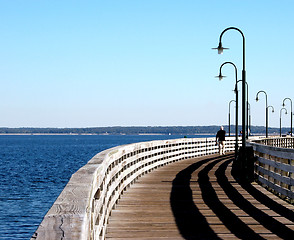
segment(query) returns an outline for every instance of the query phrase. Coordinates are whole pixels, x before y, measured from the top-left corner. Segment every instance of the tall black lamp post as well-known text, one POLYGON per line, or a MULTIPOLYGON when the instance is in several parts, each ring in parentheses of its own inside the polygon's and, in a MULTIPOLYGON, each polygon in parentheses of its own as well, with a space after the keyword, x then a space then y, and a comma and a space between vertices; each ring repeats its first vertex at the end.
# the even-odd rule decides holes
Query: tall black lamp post
POLYGON ((285 98, 283 101, 283 105, 281 106, 285 107, 285 102, 284 104, 285 100, 289 100, 291 104, 291 129, 290 136, 293 136, 292 127, 293 112, 292 111, 292 100, 289 98, 285 98))
POLYGON ((265 94, 266 98, 266 139, 268 136, 268 108, 267 93, 264 91, 262 90, 258 92, 256 96, 256 101, 260 100, 258 98, 259 93, 261 93, 261 92, 265 94))
POLYGON ((282 126, 281 128, 282 125, 282 117, 281 119, 282 110, 285 110, 285 114, 287 114, 287 112, 286 108, 281 108, 280 113, 280 138, 282 136, 281 131, 282 126))
MULTIPOLYGON (((229 64, 233 66, 235 70, 235 81, 236 79, 235 86, 235 93, 236 97, 235 104, 236 102, 235 123, 235 156, 237 156, 238 148, 238 88, 237 84, 238 80, 237 73, 237 68, 235 64, 231 62, 224 62, 220 67, 219 71, 219 75, 217 76, 221 81, 225 76, 222 75, 222 67, 227 64, 229 64)), ((231 101, 229 104, 229 137, 230 135, 230 105, 231 101)))
POLYGON ((245 128, 246 120, 246 85, 246 80, 245 61, 245 38, 243 32, 239 29, 235 27, 230 27, 223 30, 223 31, 220 35, 219 40, 219 44, 217 48, 213 48, 216 49, 217 49, 219 54, 222 54, 224 49, 229 49, 222 46, 222 37, 225 32, 229 30, 235 30, 239 32, 242 36, 243 42, 243 60, 242 79, 242 134, 242 148, 244 148, 245 150, 246 144, 246 126, 245 128))
POLYGON ((237 102, 235 100, 231 100, 229 103, 229 110, 228 119, 229 133, 229 137, 230 135, 230 127, 231 123, 230 122, 230 106, 232 102, 237 102))
POLYGON ((274 107, 272 106, 268 106, 268 110, 270 107, 272 109, 272 113, 274 113, 274 107))
POLYGON ((247 107, 248 111, 248 120, 249 118, 247 128, 248 129, 247 133, 248 131, 248 137, 250 135, 251 131, 251 107, 249 102, 247 100, 247 104, 248 108, 247 107))
MULTIPOLYGON (((249 119, 249 100, 248 96, 249 92, 248 88, 248 84, 246 81, 246 94, 247 98, 246 103, 246 109, 247 107, 246 112, 246 137, 248 140, 249 132, 249 124, 250 126, 249 119)), ((237 83, 242 82, 242 80, 238 80, 237 83)))

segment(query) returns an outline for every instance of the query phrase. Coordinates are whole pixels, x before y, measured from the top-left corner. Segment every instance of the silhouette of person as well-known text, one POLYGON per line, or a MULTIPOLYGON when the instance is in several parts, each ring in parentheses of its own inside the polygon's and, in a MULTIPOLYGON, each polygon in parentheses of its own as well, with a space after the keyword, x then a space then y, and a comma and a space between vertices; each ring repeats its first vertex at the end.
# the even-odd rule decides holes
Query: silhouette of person
POLYGON ((221 126, 219 131, 217 132, 216 137, 216 145, 220 146, 219 147, 219 153, 220 155, 224 155, 225 153, 225 135, 226 133, 223 127, 224 126, 221 126))

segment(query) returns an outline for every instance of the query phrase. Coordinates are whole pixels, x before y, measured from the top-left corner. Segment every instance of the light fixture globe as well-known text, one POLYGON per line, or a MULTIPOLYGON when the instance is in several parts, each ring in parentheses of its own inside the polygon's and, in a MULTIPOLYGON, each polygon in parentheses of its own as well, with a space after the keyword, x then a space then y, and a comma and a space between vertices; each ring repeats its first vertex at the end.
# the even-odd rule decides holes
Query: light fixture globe
POLYGON ((222 47, 222 43, 220 42, 218 47, 217 48, 213 48, 211 49, 218 50, 218 54, 222 54, 223 52, 223 50, 228 49, 230 48, 226 48, 222 47))
POLYGON ((227 76, 223 76, 221 73, 217 76, 214 77, 219 79, 219 81, 220 81, 227 76))

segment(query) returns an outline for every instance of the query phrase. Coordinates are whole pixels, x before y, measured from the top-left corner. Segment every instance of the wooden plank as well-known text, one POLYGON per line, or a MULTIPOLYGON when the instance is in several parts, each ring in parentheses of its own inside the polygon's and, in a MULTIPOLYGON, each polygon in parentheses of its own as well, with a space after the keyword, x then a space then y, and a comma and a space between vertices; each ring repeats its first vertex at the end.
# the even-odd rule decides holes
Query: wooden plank
POLYGON ((277 192, 285 196, 287 196, 292 199, 294 199, 294 193, 291 191, 275 184, 271 182, 266 179, 265 179, 260 176, 259 176, 258 180, 262 183, 266 185, 277 192))
POLYGON ((282 176, 279 174, 263 168, 259 166, 256 167, 257 171, 263 174, 273 178, 288 185, 294 185, 294 179, 290 178, 286 176, 282 176))
MULTIPOLYGON (((187 211, 182 207, 188 204, 192 204, 209 227, 211 232, 222 239, 237 239, 238 232, 232 232, 230 224, 222 222, 223 217, 216 214, 214 209, 207 205, 208 200, 203 196, 205 189, 214 193, 216 203, 227 212, 234 215, 247 229, 251 229, 252 233, 260 236, 266 239, 280 239, 279 232, 276 233, 267 226, 263 226, 263 223, 258 221, 255 217, 248 214, 246 209, 241 209, 226 193, 216 176, 216 172, 223 163, 232 157, 232 155, 222 157, 214 156, 216 158, 202 164, 200 162, 212 157, 204 157, 193 159, 189 159, 174 163, 158 169, 142 177, 132 186, 126 191, 119 201, 116 207, 112 212, 107 229, 106 239, 116 240, 126 239, 139 240, 162 239, 185 239, 174 214, 181 214, 188 217, 191 212, 187 211), (179 175, 191 168, 199 162, 199 167, 189 174, 191 174, 188 183, 179 184, 175 185, 175 181, 179 175), (188 196, 180 197, 178 201, 171 203, 171 196, 175 190, 180 190, 184 188, 190 191, 189 199, 188 196), (199 173, 208 170, 212 161, 219 161, 207 172, 208 183, 203 184, 203 179, 199 179, 199 173), (177 213, 174 212, 173 207, 177 207, 177 213)), ((236 182, 230 173, 231 165, 229 165, 225 171, 230 186, 238 191, 248 203, 271 218, 275 221, 284 224, 287 229, 294 230, 294 223, 285 217, 280 215, 268 207, 262 202, 257 201, 250 193, 236 182)), ((263 194, 270 196, 274 200, 291 210, 294 209, 293 205, 290 205, 273 195, 257 184, 250 185, 263 194)))
POLYGON ((290 164, 286 164, 279 162, 275 161, 266 159, 261 157, 258 157, 258 162, 271 166, 275 168, 281 169, 282 170, 288 172, 294 173, 294 166, 288 165, 290 164))

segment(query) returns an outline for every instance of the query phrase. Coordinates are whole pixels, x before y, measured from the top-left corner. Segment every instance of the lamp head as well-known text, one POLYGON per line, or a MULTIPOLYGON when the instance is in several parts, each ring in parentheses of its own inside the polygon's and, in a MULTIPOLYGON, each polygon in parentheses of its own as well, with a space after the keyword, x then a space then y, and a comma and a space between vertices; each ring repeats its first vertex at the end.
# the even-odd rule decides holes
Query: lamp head
POLYGON ((259 100, 257 95, 256 100, 256 102, 259 100))
POLYGON ((217 76, 215 77, 218 78, 221 82, 222 79, 226 77, 227 76, 223 76, 221 73, 217 76))
POLYGON ((224 49, 223 48, 221 42, 218 47, 218 54, 222 54, 224 49))
POLYGON ((285 106, 284 101, 282 105, 284 108, 285 106))
POLYGON ((219 44, 217 48, 211 48, 217 50, 218 50, 218 54, 222 54, 224 49, 230 49, 228 48, 224 48, 223 49, 222 44, 220 41, 219 44))

